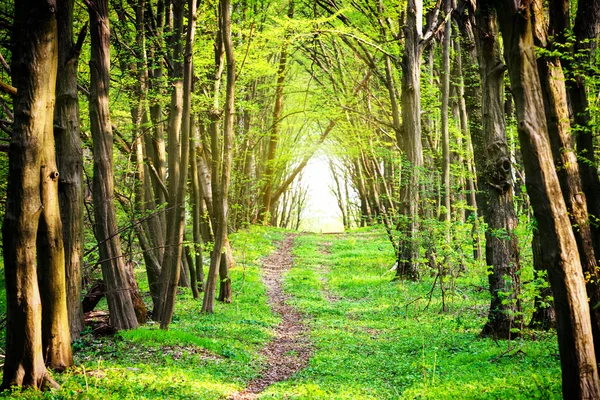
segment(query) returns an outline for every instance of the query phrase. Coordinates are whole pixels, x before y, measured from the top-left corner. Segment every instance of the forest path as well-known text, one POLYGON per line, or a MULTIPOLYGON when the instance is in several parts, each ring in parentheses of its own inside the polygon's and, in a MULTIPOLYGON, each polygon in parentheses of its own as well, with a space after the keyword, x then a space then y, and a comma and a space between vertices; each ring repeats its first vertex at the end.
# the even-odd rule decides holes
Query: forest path
POLYGON ((270 255, 263 263, 263 281, 267 289, 268 300, 272 311, 280 315, 282 320, 275 330, 275 338, 263 349, 262 353, 266 358, 266 363, 258 378, 252 380, 244 390, 233 394, 229 399, 234 400, 245 400, 256 399, 261 392, 274 383, 286 380, 307 365, 312 352, 311 344, 308 338, 309 327, 304 323, 301 313, 293 307, 285 303, 288 297, 284 292, 282 285, 284 273, 292 267, 293 259, 291 252, 293 247, 294 235, 289 235, 283 241, 277 251, 270 255))

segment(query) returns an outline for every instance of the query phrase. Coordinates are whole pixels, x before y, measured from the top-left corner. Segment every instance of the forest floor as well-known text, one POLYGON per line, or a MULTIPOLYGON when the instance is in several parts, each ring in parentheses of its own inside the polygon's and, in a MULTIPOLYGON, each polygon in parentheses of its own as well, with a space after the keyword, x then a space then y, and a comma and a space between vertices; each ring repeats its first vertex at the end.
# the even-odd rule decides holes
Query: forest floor
MULTIPOLYGON (((486 320, 489 301, 486 269, 473 262, 446 282, 444 303, 448 309, 442 313, 442 297, 434 275, 424 274, 420 282, 393 282, 393 252, 382 229, 368 228, 334 235, 300 234, 262 227, 252 227, 231 236, 237 264, 231 275, 234 296, 232 304, 218 304, 213 315, 200 314, 201 301, 193 299, 189 290, 181 290, 172 323, 166 332, 152 322, 133 331, 123 331, 113 336, 97 337, 89 330, 73 344, 76 367, 65 373, 52 375, 62 386, 61 390, 42 393, 28 392, 3 393, 14 398, 77 399, 406 399, 557 399, 561 397, 560 370, 555 333, 525 330, 518 339, 509 342, 480 338, 479 333, 486 320)), ((142 292, 148 289, 141 267, 138 276, 142 292)), ((532 294, 524 289, 522 303, 529 304, 532 294)), ((533 280, 525 266, 522 277, 524 282, 533 280)), ((525 318, 532 311, 525 306, 525 318)))

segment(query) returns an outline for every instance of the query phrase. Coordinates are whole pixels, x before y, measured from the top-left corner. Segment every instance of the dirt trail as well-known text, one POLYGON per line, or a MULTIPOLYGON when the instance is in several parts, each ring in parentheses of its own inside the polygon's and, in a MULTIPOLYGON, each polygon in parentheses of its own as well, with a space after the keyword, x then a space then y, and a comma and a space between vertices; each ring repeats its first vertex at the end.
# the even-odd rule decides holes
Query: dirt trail
POLYGON ((307 365, 312 351, 308 336, 308 328, 303 322, 302 315, 294 308, 285 303, 288 298, 282 289, 283 273, 292 267, 292 258, 291 253, 294 238, 291 234, 283 241, 278 250, 266 259, 263 264, 263 281, 266 287, 270 306, 272 311, 281 315, 282 320, 276 329, 275 338, 263 349, 262 354, 267 358, 266 363, 259 377, 250 382, 245 390, 233 394, 229 399, 234 400, 245 400, 256 399, 260 393, 273 384, 287 379, 307 365))

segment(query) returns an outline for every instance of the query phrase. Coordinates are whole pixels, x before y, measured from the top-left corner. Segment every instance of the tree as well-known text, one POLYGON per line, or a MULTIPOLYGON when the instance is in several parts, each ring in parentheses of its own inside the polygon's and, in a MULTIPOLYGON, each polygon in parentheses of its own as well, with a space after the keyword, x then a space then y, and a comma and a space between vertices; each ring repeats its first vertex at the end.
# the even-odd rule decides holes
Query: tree
POLYGON ((532 4, 532 14, 534 22, 534 38, 536 46, 546 50, 537 60, 538 72, 539 72, 549 136, 557 174, 574 233, 584 274, 586 278, 586 288, 590 303, 590 314, 594 339, 594 346, 596 353, 600 354, 600 287, 598 283, 599 277, 588 213, 587 199, 582 186, 580 175, 580 168, 574 149, 569 118, 568 101, 564 75, 560 59, 556 54, 552 55, 552 50, 558 50, 553 41, 548 39, 548 32, 555 32, 554 22, 567 19, 568 9, 562 2, 551 1, 551 11, 548 23, 544 17, 542 1, 534 0, 532 4))
MULTIPOLYGON (((594 74, 592 66, 595 64, 594 57, 600 32, 600 2, 593 0, 579 0, 577 4, 577 12, 572 30, 575 35, 573 49, 574 58, 576 62, 570 63, 567 58, 565 68, 571 75, 567 82, 567 89, 569 96, 569 100, 573 115, 573 124, 576 131, 575 137, 577 148, 577 154, 581 161, 579 170, 581 178, 582 187, 587 199, 588 212, 591 219, 591 232, 593 236, 595 254, 600 254, 600 203, 600 179, 598 175, 598 165, 596 157, 593 137, 598 128, 593 126, 588 99, 588 89, 586 83, 586 76, 594 74)), ((561 2, 554 2, 553 14, 558 22, 556 29, 559 43, 564 44, 567 31, 569 27, 569 17, 568 8, 563 7, 558 11, 561 2)))
POLYGON ((504 52, 507 63, 516 109, 518 131, 526 174, 528 191, 539 228, 541 245, 544 250, 542 257, 547 267, 555 302, 557 329, 563 381, 563 395, 567 398, 599 398, 600 393, 587 298, 578 250, 553 162, 538 72, 534 52, 531 16, 531 2, 527 0, 508 0, 495 3, 499 18, 499 24, 505 46, 504 52))
MULTIPOLYGON (((272 196, 274 176, 277 144, 279 140, 281 120, 281 116, 283 108, 283 93, 286 76, 288 53, 288 47, 290 43, 290 36, 289 31, 286 31, 283 44, 280 52, 274 103, 271 132, 269 138, 268 150, 266 155, 265 166, 263 194, 262 206, 260 218, 265 225, 269 224, 271 218, 272 196)), ((294 0, 289 0, 287 17, 292 20, 294 12, 294 0)))
MULTIPOLYGON (((423 5, 421 0, 408 0, 406 14, 406 23, 403 29, 404 33, 404 51, 402 57, 402 92, 401 96, 402 114, 402 133, 400 146, 406 155, 407 170, 403 174, 406 178, 403 184, 401 198, 402 212, 406 220, 402 230, 397 272, 397 277, 415 279, 418 275, 417 267, 419 256, 419 249, 417 238, 419 226, 420 182, 420 173, 423 166, 423 152, 421 140, 422 131, 421 126, 421 113, 420 66, 422 53, 427 44, 432 40, 435 28, 435 23, 430 25, 427 31, 423 33, 422 25, 423 15, 423 5)), ((432 19, 436 23, 439 10, 439 0, 432 19)))
POLYGON ((80 137, 80 125, 77 80, 77 64, 87 29, 87 25, 81 30, 76 43, 73 42, 73 12, 74 0, 57 0, 58 46, 58 63, 61 73, 57 75, 54 127, 56 143, 57 161, 59 172, 58 188, 65 253, 65 264, 67 288, 67 301, 71 339, 77 339, 84 326, 81 304, 81 267, 83 252, 83 187, 82 182, 83 164, 82 143, 80 137))
MULTIPOLYGON (((228 272, 228 264, 221 261, 224 252, 227 239, 228 222, 228 202, 227 198, 231 172, 234 118, 234 103, 236 68, 231 35, 231 5, 229 0, 219 0, 219 29, 227 62, 226 71, 227 69, 226 98, 224 106, 224 117, 222 163, 213 163, 213 174, 215 174, 214 168, 218 166, 221 172, 218 188, 213 186, 213 194, 214 220, 215 238, 203 301, 202 312, 214 313, 214 298, 216 289, 217 271, 219 267, 220 289, 219 300, 231 303, 231 283, 228 272)), ((216 146, 216 138, 213 134, 213 142, 216 146)), ((213 160, 217 155, 213 149, 213 160)))
MULTIPOLYGON (((177 84, 172 96, 172 105, 178 104, 182 99, 181 116, 175 116, 176 121, 170 126, 169 137, 170 162, 169 191, 170 195, 169 200, 170 209, 168 213, 167 238, 167 246, 164 265, 161 276, 162 289, 161 287, 159 315, 162 329, 166 329, 172 318, 182 262, 182 247, 185 225, 185 199, 188 175, 190 147, 192 74, 192 50, 195 36, 196 16, 196 2, 191 0, 189 4, 188 25, 183 67, 183 80, 177 84)), ((183 10, 185 2, 180 0, 177 5, 178 10, 177 14, 183 23, 183 10)))
POLYGON ((5 275, 7 294, 7 327, 6 352, 2 388, 8 388, 13 385, 40 388, 47 386, 58 387, 56 383, 48 374, 45 364, 60 370, 72 365, 66 295, 64 254, 58 197, 58 172, 55 162, 53 119, 58 53, 57 40, 56 7, 54 1, 32 0, 18 2, 15 7, 13 67, 13 81, 17 91, 14 101, 14 128, 9 153, 9 183, 3 234, 5 275))
POLYGON ((113 142, 109 108, 110 34, 108 8, 108 0, 89 0, 87 3, 90 20, 91 51, 90 62, 90 102, 89 106, 90 126, 93 143, 94 170, 93 179, 93 196, 95 223, 94 229, 99 245, 99 252, 103 275, 106 287, 106 295, 112 323, 117 329, 131 329, 137 327, 137 321, 130 293, 118 231, 114 202, 113 151, 113 142))
POLYGON ((501 59, 500 44, 498 40, 498 29, 495 12, 485 1, 479 1, 477 11, 471 10, 471 15, 476 15, 475 40, 479 61, 481 84, 482 130, 473 130, 473 141, 478 183, 480 189, 478 203, 487 226, 486 233, 486 263, 492 270, 488 276, 491 301, 487 322, 481 333, 484 336, 508 339, 515 336, 512 332, 512 328, 518 328, 522 321, 519 300, 519 276, 520 262, 518 242, 514 231, 517 227, 518 221, 513 203, 512 164, 509 153, 504 112, 504 76, 506 68, 501 59))
MULTIPOLYGON (((450 87, 450 58, 452 27, 452 21, 447 17, 444 26, 444 30, 442 64, 441 77, 442 85, 441 89, 442 103, 441 110, 442 150, 442 166, 443 188, 444 192, 443 197, 443 205, 445 209, 442 213, 441 219, 445 221, 447 226, 446 228, 447 232, 446 237, 448 242, 450 242, 451 202, 450 160, 449 111, 450 87)), ((445 12, 448 14, 452 12, 452 0, 445 0, 445 12)))

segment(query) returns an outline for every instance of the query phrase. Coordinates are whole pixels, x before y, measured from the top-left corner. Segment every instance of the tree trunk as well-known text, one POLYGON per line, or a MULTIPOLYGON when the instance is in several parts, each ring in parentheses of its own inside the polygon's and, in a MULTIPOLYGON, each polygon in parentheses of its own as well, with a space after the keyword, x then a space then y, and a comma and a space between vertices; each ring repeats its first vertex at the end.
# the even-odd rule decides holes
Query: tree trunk
POLYGON ((80 137, 80 127, 77 82, 77 70, 79 54, 86 30, 81 30, 77 44, 73 43, 73 10, 74 0, 59 0, 57 4, 58 44, 58 61, 60 72, 57 77, 55 114, 54 119, 54 128, 56 144, 56 152, 59 175, 58 191, 64 243, 67 292, 67 305, 69 316, 69 327, 72 340, 78 339, 84 327, 83 315, 81 307, 81 272, 83 237, 83 189, 82 180, 83 164, 82 143, 80 137))
POLYGON ((419 227, 420 181, 420 173, 423 166, 423 155, 421 139, 421 128, 420 61, 423 47, 422 28, 423 5, 421 0, 409 0, 407 4, 406 21, 404 28, 404 50, 402 58, 402 92, 401 97, 402 111, 402 139, 399 145, 404 151, 407 162, 407 167, 403 168, 402 175, 404 179, 401 196, 402 209, 405 221, 402 227, 400 249, 398 257, 397 277, 403 279, 407 278, 413 280, 418 279, 418 271, 419 247, 417 240, 419 227))
MULTIPOLYGON (((563 196, 573 228, 573 231, 577 244, 584 275, 586 276, 586 288, 590 303, 591 319, 595 352, 600 355, 600 289, 597 265, 588 218, 586 197, 582 189, 579 166, 572 142, 564 74, 559 57, 544 55, 537 59, 538 71, 542 90, 550 143, 563 196)), ((536 46, 552 50, 547 39, 546 24, 544 20, 543 7, 541 0, 533 0, 534 38, 536 46)), ((549 31, 554 31, 551 18, 549 31)))
POLYGON ((563 396, 567 398, 600 399, 600 391, 586 291, 577 247, 552 159, 541 89, 535 62, 530 5, 530 1, 507 0, 496 4, 505 48, 505 52, 516 109, 519 137, 527 179, 526 184, 539 229, 543 252, 542 257, 547 266, 556 308, 557 329, 562 370, 563 396))
POLYGON ((93 181, 93 196, 96 237, 99 243, 99 253, 106 290, 106 294, 112 325, 119 329, 132 329, 138 326, 131 298, 119 236, 114 204, 112 129, 110 119, 108 91, 109 87, 110 55, 109 56, 110 36, 107 0, 89 0, 88 9, 91 23, 90 27, 91 45, 90 68, 90 127, 93 143, 94 168, 93 181))
MULTIPOLYGON (((600 217, 600 182, 598 174, 598 164, 595 156, 594 137, 598 131, 598 127, 593 123, 590 111, 585 80, 586 75, 594 76, 594 71, 587 66, 595 66, 595 46, 600 35, 600 3, 596 0, 579 0, 577 7, 577 12, 573 29, 575 36, 574 52, 576 61, 582 61, 583 66, 575 62, 568 68, 575 77, 567 81, 567 88, 571 107, 573 114, 573 121, 577 131, 575 135, 578 155, 582 161, 579 165, 579 169, 583 190, 587 198, 588 213, 593 222, 591 226, 591 232, 593 236, 595 254, 600 254, 600 225, 598 221, 600 217)), ((563 20, 568 22, 568 13, 565 13, 563 20)), ((562 28, 567 28, 566 23, 562 28)), ((563 33, 562 29, 556 30, 563 33)))
MULTIPOLYGON (((175 172, 174 177, 169 177, 170 208, 167 232, 167 247, 161 279, 162 283, 161 294, 161 304, 160 313, 161 329, 166 329, 171 321, 174 310, 176 294, 180 276, 182 260, 182 245, 185 227, 185 202, 189 163, 190 143, 191 98, 193 73, 192 57, 196 26, 196 1, 190 0, 189 7, 187 35, 183 69, 183 104, 181 114, 181 128, 177 130, 176 126, 170 127, 169 150, 174 149, 179 150, 171 153, 169 158, 181 156, 177 163, 180 170, 175 172), (173 141, 179 141, 180 146, 173 146, 173 141)), ((184 0, 177 5, 182 8, 176 15, 183 12, 184 0)))
MULTIPOLYGON (((37 0, 19 2, 15 4, 13 66, 13 82, 17 90, 14 100, 14 117, 13 134, 9 150, 9 163, 7 201, 3 231, 4 261, 7 308, 6 352, 2 388, 7 389, 14 385, 38 389, 47 386, 59 387, 49 376, 44 364, 43 339, 55 316, 50 314, 64 308, 64 314, 56 316, 66 334, 67 348, 70 356, 70 346, 66 305, 66 290, 64 278, 64 256, 59 216, 57 186, 58 173, 49 156, 54 154, 54 139, 52 130, 58 55, 55 9, 53 2, 37 0), (51 277, 51 281, 38 280, 36 237, 43 253, 53 257, 39 265, 41 276, 51 277), (53 290, 53 299, 43 295, 53 290), (54 234, 55 243, 46 242, 54 234), (52 318, 43 325, 42 318, 52 318), (45 288, 38 287, 41 282, 45 288), (48 199, 52 203, 44 204, 48 199)), ((49 350, 55 353, 59 348, 52 344, 49 350)), ((44 347, 50 344, 45 340, 44 347)))
MULTIPOLYGON (((447 243, 450 243, 451 200, 450 162, 449 114, 450 82, 450 53, 452 29, 452 24, 449 17, 445 23, 444 31, 441 76, 441 95, 442 99, 441 106, 442 156, 443 197, 443 205, 445 209, 441 214, 440 220, 446 222, 446 235, 447 243)), ((450 13, 452 9, 452 0, 445 0, 445 9, 446 13, 450 13)))
POLYGON ((486 264, 493 272, 488 275, 490 292, 492 297, 487 321, 480 335, 506 339, 516 336, 510 331, 514 328, 519 328, 521 324, 519 296, 519 275, 520 263, 517 236, 513 233, 518 223, 513 202, 511 164, 507 141, 503 102, 505 66, 501 60, 497 23, 493 9, 482 1, 477 12, 476 43, 479 57, 482 95, 482 120, 483 130, 473 130, 473 142, 479 187, 481 191, 478 203, 482 211, 487 226, 486 233, 486 264))
MULTIPOLYGON (((277 146, 279 139, 279 130, 281 122, 281 115, 283 108, 283 92, 286 74, 289 39, 289 32, 284 35, 284 41, 281 49, 277 77, 275 96, 275 102, 273 111, 271 132, 269 138, 269 143, 265 163, 265 172, 264 174, 265 184, 263 188, 263 203, 260 217, 264 226, 269 224, 272 203, 272 193, 274 182, 274 173, 276 169, 275 160, 277 146)), ((294 0, 289 0, 288 18, 293 18, 294 8, 294 0)))
POLYGON ((462 133, 466 139, 466 155, 465 160, 467 172, 467 181, 466 185, 467 191, 467 203, 469 206, 469 211, 465 216, 467 220, 471 221, 473 225, 472 231, 473 245, 473 255, 475 260, 479 260, 483 254, 479 232, 479 227, 478 210, 476 197, 477 191, 477 187, 475 183, 476 175, 474 164, 474 153, 469 125, 469 121, 465 96, 465 85, 464 72, 462 60, 462 47, 460 38, 456 34, 455 43, 456 60, 455 62, 456 78, 458 81, 456 87, 458 98, 460 125, 462 133))
POLYGON ((198 154, 197 150, 200 146, 198 132, 196 128, 195 119, 193 119, 191 126, 190 160, 191 190, 192 224, 193 245, 192 247, 195 264, 196 277, 192 280, 196 282, 196 291, 202 292, 204 289, 204 275, 203 268, 202 245, 203 240, 201 231, 202 215, 201 209, 202 195, 200 184, 200 180, 197 160, 198 154))
POLYGON ((227 62, 227 80, 223 137, 223 159, 221 170, 220 184, 218 188, 213 187, 213 197, 216 193, 216 201, 213 205, 215 212, 215 238, 213 251, 211 255, 211 261, 203 303, 202 312, 214 313, 214 296, 216 288, 217 268, 219 269, 220 286, 219 301, 231 302, 231 283, 228 269, 229 263, 221 261, 226 250, 227 236, 227 224, 228 208, 227 197, 231 171, 233 136, 234 112, 235 64, 231 34, 231 18, 230 9, 231 5, 229 0, 221 0, 219 4, 220 16, 220 30, 222 37, 222 41, 227 62))

